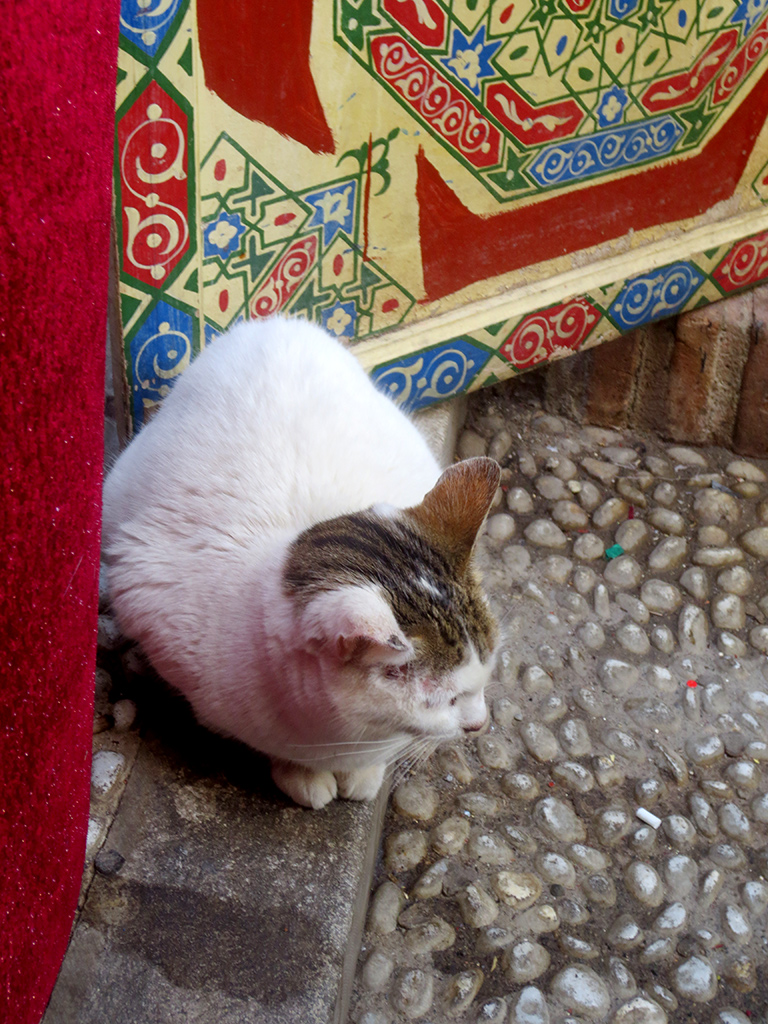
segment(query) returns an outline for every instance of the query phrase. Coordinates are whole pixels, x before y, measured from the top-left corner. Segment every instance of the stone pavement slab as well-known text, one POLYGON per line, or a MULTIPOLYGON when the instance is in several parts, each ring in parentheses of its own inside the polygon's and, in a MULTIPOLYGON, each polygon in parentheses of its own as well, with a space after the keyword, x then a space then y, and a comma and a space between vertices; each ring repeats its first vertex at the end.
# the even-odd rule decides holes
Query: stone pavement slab
POLYGON ((497 673, 488 693, 493 719, 486 735, 447 745, 426 762, 401 771, 385 819, 383 843, 352 1000, 349 1024, 720 1024, 766 1024, 768 1001, 768 463, 737 458, 724 448, 671 445, 653 435, 580 426, 542 412, 526 379, 470 396, 467 428, 457 442, 461 455, 492 454, 502 465, 501 489, 477 549, 486 585, 504 632, 497 673))
POLYGON ((291 806, 271 784, 267 762, 240 745, 210 735, 193 722, 183 702, 166 694, 162 715, 145 724, 145 736, 129 776, 115 820, 96 859, 96 870, 47 1014, 44 1024, 138 1024, 182 1021, 203 1024, 290 1024, 300 1021, 328 1022, 342 1019, 340 986, 347 949, 358 945, 364 906, 357 907, 358 892, 364 897, 377 845, 377 806, 336 801, 321 813, 291 806))

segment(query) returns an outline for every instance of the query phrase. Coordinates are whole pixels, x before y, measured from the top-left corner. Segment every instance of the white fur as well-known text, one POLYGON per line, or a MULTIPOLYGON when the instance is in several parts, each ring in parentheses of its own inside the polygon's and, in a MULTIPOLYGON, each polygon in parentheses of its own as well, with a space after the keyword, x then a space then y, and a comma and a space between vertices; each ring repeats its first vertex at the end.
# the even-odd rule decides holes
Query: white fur
POLYGON ((141 643, 160 674, 187 696, 201 722, 272 756, 275 782, 301 804, 318 807, 338 795, 371 800, 380 786, 385 764, 416 737, 454 735, 486 717, 482 691, 490 670, 475 658, 436 688, 432 680, 394 678, 410 651, 385 599, 372 588, 347 588, 316 596, 302 613, 282 590, 282 569, 289 544, 302 530, 318 521, 378 504, 401 507, 418 504, 439 477, 439 468, 418 431, 388 399, 376 391, 354 357, 321 330, 300 320, 243 323, 215 342, 187 369, 156 415, 119 458, 104 486, 103 544, 113 604, 124 632, 141 643), (344 660, 344 638, 369 637, 365 663, 344 660), (399 637, 403 650, 387 645, 390 637, 399 637))

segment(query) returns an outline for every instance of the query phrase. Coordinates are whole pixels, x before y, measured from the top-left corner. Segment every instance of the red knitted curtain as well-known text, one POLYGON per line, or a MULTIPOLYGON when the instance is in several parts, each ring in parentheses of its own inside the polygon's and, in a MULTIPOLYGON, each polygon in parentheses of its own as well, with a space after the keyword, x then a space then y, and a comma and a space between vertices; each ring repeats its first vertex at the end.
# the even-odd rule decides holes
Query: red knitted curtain
POLYGON ((10 0, 0 18, 0 336, 0 643, 0 1022, 36 1024, 42 1016, 66 948, 82 872, 87 823, 98 573, 103 432, 105 328, 119 0, 10 0))

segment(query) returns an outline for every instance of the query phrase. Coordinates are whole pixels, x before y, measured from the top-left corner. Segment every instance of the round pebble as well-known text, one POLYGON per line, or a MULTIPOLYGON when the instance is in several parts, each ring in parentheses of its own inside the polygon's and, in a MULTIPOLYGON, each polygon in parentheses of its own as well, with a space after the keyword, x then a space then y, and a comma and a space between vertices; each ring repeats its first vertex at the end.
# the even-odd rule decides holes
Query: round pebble
POLYGON ((704 767, 714 764, 722 758, 725 752, 723 743, 719 736, 715 734, 690 737, 686 742, 685 746, 686 754, 694 765, 704 767))
POLYGON ((546 548, 563 549, 567 544, 567 538, 557 525, 549 520, 543 519, 537 519, 530 523, 524 530, 525 537, 532 544, 546 548))
POLYGON ((724 492, 710 488, 704 488, 696 496, 693 503, 693 514, 700 523, 716 525, 737 523, 740 517, 740 509, 738 501, 735 497, 724 492))
POLYGON ((639 861, 635 861, 628 866, 624 874, 624 881, 629 892, 637 901, 648 907, 658 907, 664 899, 664 887, 660 877, 652 865, 639 861))
POLYGON ((593 533, 583 533, 574 542, 573 551, 574 556, 584 561, 593 561, 603 556, 605 549, 604 541, 593 533))
POLYGON ((658 579, 650 579, 643 583, 640 592, 641 599, 651 613, 663 615, 677 610, 682 602, 682 596, 677 587, 658 579))
POLYGON ((462 848, 469 838, 470 830, 469 822, 464 817, 452 817, 445 820, 434 828, 431 834, 431 840, 432 846, 437 853, 443 856, 455 854, 462 848))
POLYGON ((751 828, 749 820, 742 810, 735 803, 727 802, 719 810, 718 818, 721 829, 730 838, 737 841, 748 841, 751 836, 751 828))
POLYGON ((627 651, 632 654, 640 656, 647 654, 650 649, 650 642, 646 633, 641 626, 634 622, 630 623, 625 623, 617 628, 615 636, 620 645, 627 651))
POLYGON ((540 794, 540 788, 537 780, 531 774, 519 772, 515 772, 504 776, 501 782, 501 788, 506 794, 514 799, 519 799, 527 801, 535 799, 540 794))
POLYGON ((639 519, 632 519, 624 522, 618 527, 615 536, 615 542, 621 546, 626 553, 634 553, 649 538, 650 534, 649 528, 643 520, 639 519))
POLYGON ((768 558, 768 527, 762 526, 746 532, 739 539, 741 546, 750 554, 758 558, 763 559, 768 558))
POLYGON ((434 789, 417 780, 410 780, 399 785, 393 793, 392 800, 395 810, 402 815, 416 820, 429 821, 436 813, 438 802, 437 794, 434 789))
POLYGON ((562 748, 572 757, 579 757, 589 755, 593 749, 586 724, 578 719, 569 718, 562 722, 559 729, 558 736, 562 748))
POLYGON ((573 530, 586 528, 588 524, 588 517, 582 508, 573 501, 564 499, 555 502, 550 513, 554 522, 564 530, 573 530))
POLYGON ((644 996, 638 996, 620 1006, 613 1018, 612 1024, 668 1024, 669 1019, 664 1009, 656 1002, 644 996))
POLYGON ((508 490, 507 495, 507 508, 512 512, 525 515, 533 512, 534 506, 533 498, 528 491, 521 487, 513 487, 508 490))
POLYGON ((537 876, 526 872, 503 870, 494 875, 491 881, 494 890, 499 898, 506 904, 518 911, 522 911, 533 905, 539 898, 542 892, 542 884, 537 876))
POLYGON ((372 896, 367 926, 370 931, 383 935, 395 931, 401 909, 405 901, 405 896, 400 887, 390 881, 384 881, 372 896))
POLYGON ((581 882, 582 888, 586 896, 592 903, 610 907, 615 905, 617 897, 615 885, 609 875, 601 873, 596 873, 588 876, 581 882))
POLYGON ((677 994, 694 1002, 703 1003, 711 1001, 717 993, 717 979, 715 971, 709 961, 701 957, 693 956, 681 964, 675 971, 673 977, 674 988, 677 994))
POLYGON ((484 974, 478 967, 460 972, 452 977, 449 981, 443 997, 443 1002, 447 1015, 452 1018, 463 1016, 469 1008, 479 991, 484 980, 484 974))
POLYGON ((548 797, 539 801, 534 808, 534 819, 540 827, 550 838, 566 842, 582 842, 586 837, 586 830, 570 803, 555 797, 548 797))
POLYGON ((752 589, 754 582, 752 575, 748 570, 741 566, 736 566, 722 570, 717 577, 717 584, 723 590, 729 593, 744 596, 752 589))
POLYGON ((429 1010, 433 1002, 434 982, 431 973, 417 969, 403 971, 396 979, 392 992, 392 1002, 395 1008, 409 1020, 424 1016, 429 1010))
POLYGON ((642 568, 631 555, 623 554, 609 561, 606 566, 604 573, 605 580, 616 588, 627 589, 636 587, 640 582, 643 573, 642 568))
POLYGON ((639 678, 639 670, 633 665, 619 659, 611 658, 605 660, 599 665, 597 674, 599 679, 609 691, 617 695, 622 695, 626 693, 636 685, 639 678))
POLYGON ((628 511, 628 504, 620 498, 612 497, 599 506, 592 514, 592 522, 600 529, 604 529, 620 521, 626 519, 628 511))
POLYGON ((551 1019, 544 995, 536 986, 526 986, 514 995, 509 1018, 509 1024, 550 1024, 551 1019))
POLYGON ((665 534, 681 536, 685 534, 686 526, 685 520, 680 514, 668 509, 661 508, 657 508, 649 515, 648 520, 651 525, 656 529, 665 534))
POLYGON ((666 859, 664 866, 664 880, 667 891, 674 899, 683 899, 690 893, 698 878, 698 866, 692 858, 683 854, 675 854, 666 859))
POLYGON ((426 922, 406 930, 404 944, 413 954, 424 954, 448 949, 454 944, 456 937, 455 929, 441 918, 435 916, 426 922))
POLYGON ((545 763, 553 760, 559 756, 560 750, 557 740, 549 728, 537 722, 528 722, 520 726, 520 735, 529 753, 539 761, 545 763))
POLYGON ((381 950, 374 949, 367 959, 363 967, 361 976, 364 987, 370 991, 375 992, 382 991, 388 987, 394 967, 394 962, 390 956, 381 950))
POLYGON ((514 535, 516 528, 515 520, 512 516, 504 513, 499 513, 492 516, 487 520, 485 528, 486 534, 493 540, 497 542, 506 542, 514 535))
POLYGON ((609 1010, 611 1001, 609 990, 599 975, 590 968, 582 965, 569 965, 557 973, 551 983, 551 992, 554 998, 560 1001, 570 1011, 580 1014, 590 1020, 601 1020, 609 1010))
POLYGON ((713 622, 716 627, 727 630, 739 630, 743 628, 746 622, 746 613, 743 601, 738 595, 731 593, 717 595, 711 602, 711 613, 713 622))
POLYGON ((702 601, 707 598, 709 591, 709 586, 707 576, 703 569, 696 567, 692 567, 685 570, 680 577, 680 584, 697 600, 702 601))
POLYGON ((684 560, 687 550, 687 541, 682 537, 671 536, 664 539, 652 550, 648 558, 648 564, 650 569, 655 572, 667 572, 679 566, 684 560))
POLYGON ((427 849, 427 839, 425 833, 418 831, 405 831, 388 837, 385 846, 385 860, 389 869, 395 873, 412 869, 418 865, 426 855, 427 849))
POLYGON ((523 940, 508 949, 504 954, 502 960, 502 965, 508 981, 514 984, 523 984, 534 980, 544 973, 549 967, 551 959, 548 951, 538 942, 531 940, 523 940))
POLYGON ((479 883, 472 883, 456 896, 463 919, 467 925, 478 928, 489 925, 494 921, 498 914, 498 905, 479 883))
POLYGON ((620 951, 625 952, 641 945, 645 938, 643 930, 631 915, 623 914, 616 919, 606 933, 606 939, 610 946, 620 951))
POLYGON ((504 770, 511 766, 513 758, 511 749, 508 743, 499 735, 487 734, 478 738, 477 743, 478 756, 482 764, 487 768, 504 770))
POLYGON ((678 639, 681 646, 702 652, 707 648, 709 629, 706 615, 702 609, 694 605, 686 604, 681 610, 678 620, 678 639))

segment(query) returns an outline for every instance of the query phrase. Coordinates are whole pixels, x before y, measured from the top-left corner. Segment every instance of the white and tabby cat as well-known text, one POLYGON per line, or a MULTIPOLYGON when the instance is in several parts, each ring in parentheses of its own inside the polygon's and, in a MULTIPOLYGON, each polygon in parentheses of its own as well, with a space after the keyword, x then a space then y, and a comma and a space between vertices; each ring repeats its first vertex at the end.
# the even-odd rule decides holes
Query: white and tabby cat
POLYGON ((125 635, 139 641, 159 674, 187 697, 201 723, 271 756, 274 782, 298 803, 318 809, 337 796, 371 800, 380 788, 386 766, 405 750, 484 727, 488 715, 483 693, 493 666, 497 629, 471 563, 472 548, 498 486, 499 468, 492 460, 479 458, 454 465, 442 473, 414 425, 374 387, 354 357, 322 330, 301 320, 274 319, 240 324, 209 346, 184 373, 155 416, 121 455, 105 483, 103 545, 113 606, 125 635))

